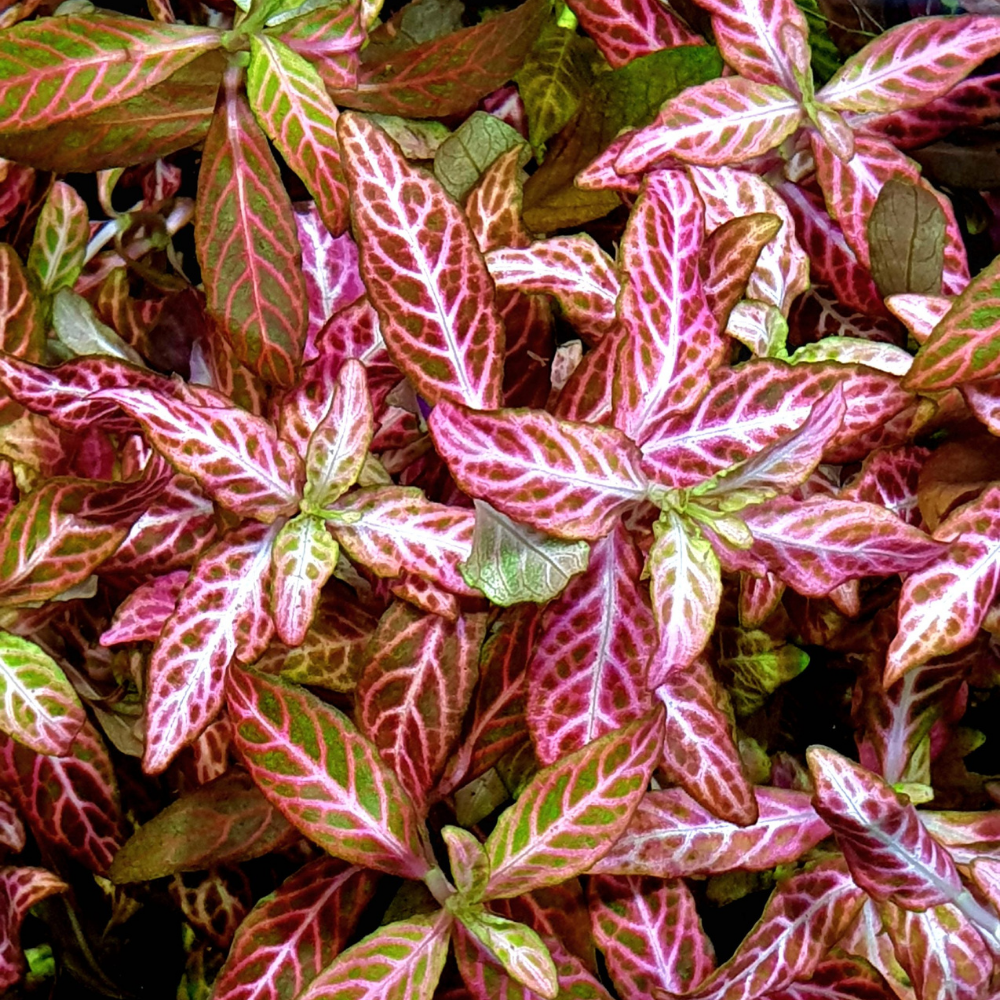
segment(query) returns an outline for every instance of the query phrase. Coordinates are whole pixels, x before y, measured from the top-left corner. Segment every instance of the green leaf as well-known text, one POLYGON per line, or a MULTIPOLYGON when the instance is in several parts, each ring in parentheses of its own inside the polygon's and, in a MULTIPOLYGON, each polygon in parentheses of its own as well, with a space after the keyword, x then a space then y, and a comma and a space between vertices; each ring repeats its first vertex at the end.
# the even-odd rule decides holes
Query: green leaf
POLYGON ((720 649, 718 665, 725 679, 737 717, 744 718, 754 713, 780 685, 799 675, 809 664, 809 656, 805 651, 772 636, 761 630, 746 630, 738 628, 725 628, 719 632, 720 649))
POLYGON ((475 903, 482 899, 489 877, 489 862, 482 844, 473 834, 459 827, 447 826, 440 831, 447 848, 452 880, 466 902, 475 903))
POLYGON ((82 356, 100 355, 123 360, 144 368, 145 364, 141 355, 130 346, 112 329, 99 320, 91 304, 86 299, 67 288, 63 288, 55 295, 52 305, 52 324, 59 342, 66 350, 67 358, 82 356))
MULTIPOLYGON (((456 131, 441 143, 434 156, 434 173, 446 190, 457 200, 462 200, 489 166, 502 154, 512 148, 523 144, 523 139, 517 131, 498 118, 483 111, 474 111, 456 131)), ((525 146, 521 166, 531 157, 525 146)))
POLYGON ((533 231, 544 232, 579 225, 602 216, 620 204, 620 198, 614 190, 586 191, 574 187, 574 177, 606 148, 623 128, 643 126, 651 122, 661 104, 689 87, 720 76, 723 64, 717 50, 708 46, 684 46, 659 51, 636 59, 619 69, 599 75, 582 99, 576 114, 549 146, 544 164, 531 177, 524 188, 524 221, 533 231))
POLYGON ((33 275, 44 294, 51 295, 63 288, 71 288, 82 270, 89 236, 89 218, 86 204, 73 187, 58 180, 52 188, 39 217, 28 258, 28 271, 33 275))
POLYGON ((589 546, 586 542, 557 539, 512 520, 483 501, 475 499, 476 517, 472 551, 468 560, 459 567, 466 584, 482 591, 494 604, 505 607, 525 601, 546 603, 563 590, 572 576, 586 570, 589 558, 589 546))

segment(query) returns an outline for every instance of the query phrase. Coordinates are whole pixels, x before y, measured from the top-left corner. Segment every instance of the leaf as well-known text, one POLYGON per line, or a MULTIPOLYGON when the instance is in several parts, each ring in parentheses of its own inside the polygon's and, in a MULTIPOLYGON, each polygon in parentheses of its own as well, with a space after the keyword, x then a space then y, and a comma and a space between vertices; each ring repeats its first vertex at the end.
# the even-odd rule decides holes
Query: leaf
POLYGON ((618 328, 616 305, 620 290, 620 284, 613 261, 588 234, 579 234, 571 236, 558 236, 534 242, 525 247, 504 247, 492 250, 485 256, 488 267, 498 289, 548 294, 556 298, 567 319, 587 342, 593 345, 618 328))
POLYGON ((879 971, 862 957, 843 955, 838 948, 831 952, 831 956, 819 964, 808 981, 793 983, 783 990, 768 994, 769 1000, 848 1000, 893 1000, 897 995, 879 971))
POLYGON ((479 100, 507 82, 516 72, 549 15, 549 6, 541 0, 528 0, 519 6, 468 28, 406 48, 386 52, 383 58, 376 50, 364 61, 359 73, 357 89, 331 89, 331 96, 336 103, 361 110, 419 118, 440 118, 466 111, 479 100))
POLYGON ((666 881, 654 878, 604 875, 589 879, 590 916, 596 942, 601 949, 611 978, 621 996, 649 996, 654 988, 680 993, 696 988, 715 966, 714 948, 702 929, 693 897, 682 880, 666 881))
POLYGON ((906 445, 895 448, 879 449, 873 452, 865 459, 859 472, 843 488, 840 495, 846 499, 876 503, 895 513, 907 523, 915 526, 919 525, 921 517, 919 507, 917 490, 919 473, 930 454, 927 450, 917 446, 906 445))
POLYGON ((844 933, 862 905, 864 894, 852 881, 840 859, 824 861, 781 882, 770 898, 759 921, 744 939, 731 959, 719 967, 697 989, 685 995, 700 1000, 748 1000, 783 988, 798 979, 808 979, 829 949, 844 933))
POLYGON ((439 145, 434 154, 434 174, 448 194, 457 201, 463 200, 486 170, 497 158, 513 148, 518 148, 520 152, 518 159, 522 166, 529 156, 522 135, 504 121, 480 109, 472 113, 458 128, 439 145))
POLYGON ((470 495, 484 500, 514 519, 565 540, 594 540, 608 533, 619 515, 645 496, 645 480, 639 469, 638 450, 623 434, 610 428, 559 420, 541 411, 505 410, 484 414, 446 402, 436 406, 429 421, 434 444, 460 487, 470 495), (499 480, 496 474, 502 467, 504 479, 499 480))
POLYGON ((0 989, 6 989, 15 985, 23 976, 25 963, 20 950, 20 932, 23 919, 34 905, 52 894, 67 891, 69 886, 52 873, 43 868, 5 866, 0 868, 0 989))
POLYGON ((884 113, 910 107, 918 107, 944 95, 979 63, 1000 51, 1000 44, 994 18, 969 15, 964 17, 921 19, 889 29, 852 56, 817 95, 817 100, 839 110, 884 113))
MULTIPOLYGON (((27 263, 28 272, 35 278, 43 295, 53 295, 61 289, 72 288, 83 268, 89 233, 89 218, 87 206, 76 190, 64 182, 56 181, 52 187, 39 216, 27 263)), ((0 37, 0 60, 2 60, 2 37, 0 37)))
MULTIPOLYGON (((526 183, 524 194, 524 221, 535 232, 549 232, 561 228, 576 227, 606 214, 621 203, 615 191, 582 191, 574 185, 574 178, 613 142, 622 129, 647 125, 653 118, 660 105, 689 87, 718 76, 723 68, 717 49, 701 44, 666 49, 641 56, 611 72, 598 74, 593 85, 583 97, 576 115, 549 145, 545 161, 526 183)), ((617 26, 626 32, 634 25, 621 23, 617 26)), ((660 11, 666 11, 657 0, 649 0, 660 11)), ((649 15, 648 6, 640 9, 649 15)))
POLYGON ((853 879, 877 900, 889 900, 908 909, 919 910, 956 900, 963 890, 957 870, 948 853, 923 827, 916 811, 909 801, 871 772, 825 747, 813 746, 807 750, 807 759, 815 787, 814 806, 833 831, 850 867, 853 879))
POLYGON ((177 601, 176 609, 164 625, 150 659, 146 708, 147 736, 143 766, 148 775, 162 772, 181 748, 194 740, 222 708, 227 668, 235 655, 245 662, 253 662, 264 652, 274 628, 267 606, 272 547, 278 527, 248 522, 226 535, 199 559, 177 601))
POLYGON ((116 610, 109 627, 100 637, 99 642, 105 646, 128 642, 155 641, 159 636, 164 624, 173 612, 181 592, 187 582, 189 574, 185 568, 160 576, 153 577, 129 594, 116 610))
POLYGON ((267 382, 286 387, 295 383, 295 369, 301 361, 307 325, 307 296, 293 211, 266 139, 238 87, 238 76, 230 69, 224 79, 221 104, 205 141, 195 217, 195 236, 198 259, 205 282, 209 310, 220 320, 239 359, 267 382))
POLYGON ((476 518, 471 552, 467 561, 459 567, 467 584, 483 592, 493 604, 505 607, 524 601, 547 602, 563 591, 572 578, 586 569, 590 551, 586 542, 568 542, 553 538, 518 524, 480 500, 474 500, 476 518))
POLYGON ((43 350, 45 333, 39 303, 29 286, 27 274, 15 250, 5 243, 0 243, 0 351, 31 361, 39 360, 43 350))
POLYGON ((373 873, 329 857, 322 857, 302 868, 288 879, 274 892, 260 900, 237 930, 228 958, 215 982, 214 993, 215 1000, 282 1000, 285 996, 299 996, 343 949, 374 894, 377 876, 373 873))
POLYGON ((311 515, 301 514, 283 526, 274 538, 272 557, 271 607, 276 631, 281 640, 291 646, 301 646, 314 618, 323 588, 336 567, 340 546, 331 536, 324 522, 311 515))
POLYGON ((203 870, 223 864, 232 864, 262 856, 287 842, 292 829, 243 771, 232 770, 174 801, 139 829, 116 855, 109 874, 115 884, 146 881, 179 872, 203 870))
POLYGON ((456 594, 474 596, 479 593, 466 584, 458 568, 470 556, 474 524, 471 510, 429 502, 417 488, 391 486, 358 490, 339 500, 329 513, 336 516, 327 523, 335 538, 349 556, 382 577, 397 577, 404 571, 413 573, 456 594))
MULTIPOLYGON (((704 657, 699 657, 685 669, 669 671, 661 680, 650 675, 650 687, 657 680, 654 695, 666 706, 663 769, 671 781, 680 785, 707 810, 728 822, 744 826, 757 822, 758 811, 753 789, 733 738, 732 714, 725 688, 718 682, 710 665, 704 657)), ((651 670, 656 670, 655 655, 651 670)))
POLYGON ((195 478, 208 495, 233 512, 270 523, 280 516, 291 513, 298 505, 298 481, 301 475, 301 462, 288 446, 279 441, 273 427, 263 419, 234 406, 223 406, 213 397, 193 397, 191 401, 170 397, 145 389, 107 389, 97 394, 97 398, 114 402, 140 422, 150 443, 180 471, 195 478))
POLYGON ((281 41, 261 33, 250 36, 251 57, 247 73, 247 90, 251 106, 258 121, 278 149, 286 163, 300 177, 314 199, 321 218, 332 236, 340 235, 349 225, 348 193, 340 157, 336 128, 338 110, 328 96, 318 72, 308 61, 281 41))
POLYGON ((456 622, 421 612, 404 603, 396 601, 382 617, 371 646, 374 653, 361 675, 356 692, 356 716, 361 733, 373 744, 384 762, 393 769, 421 813, 461 733, 462 723, 478 677, 478 659, 485 623, 481 615, 460 616, 456 622))
POLYGON ((882 296, 909 293, 940 296, 946 220, 936 198, 927 191, 915 185, 891 179, 880 190, 867 225, 872 275, 882 296))
POLYGON ((490 862, 490 879, 484 896, 489 899, 509 897, 563 881, 590 868, 606 853, 627 826, 647 786, 662 745, 662 723, 659 711, 655 711, 593 742, 539 772, 523 792, 514 806, 502 813, 485 846, 490 862))
POLYGON ((160 24, 116 14, 93 13, 27 21, 3 31, 0 43, 0 131, 11 132, 43 127, 71 118, 76 118, 123 102, 160 83, 199 56, 221 44, 223 34, 212 29, 160 24))
POLYGON ((740 76, 710 81, 690 89, 664 104, 653 124, 635 134, 615 162, 615 169, 622 175, 641 173, 657 165, 668 165, 671 157, 703 166, 736 165, 763 155, 778 146, 799 127, 802 116, 800 101, 780 87, 756 83, 740 76))
POLYGON ((799 675, 809 664, 809 654, 792 644, 779 641, 764 631, 757 629, 749 630, 740 628, 719 630, 719 668, 727 680, 726 686, 732 700, 736 716, 742 719, 750 716, 764 705, 771 694, 783 684, 799 675))
POLYGON ((906 387, 914 391, 940 390, 966 382, 983 380, 1000 373, 1000 352, 997 348, 996 328, 1000 321, 1000 261, 995 260, 973 279, 936 326, 917 354, 912 367, 904 380, 906 387))
POLYGON ((483 906, 466 906, 455 907, 456 917, 466 930, 478 940, 499 962, 512 978, 529 990, 548 1000, 555 1000, 560 992, 555 964, 542 940, 531 928, 488 911, 483 906))
POLYGON ((361 3, 334 3, 315 6, 308 3, 297 4, 292 0, 283 11, 273 13, 266 21, 265 38, 268 32, 312 64, 326 87, 331 89, 340 86, 356 87, 357 79, 359 49, 366 43, 367 35, 364 14, 361 3))
POLYGON ((592 82, 592 44, 572 29, 553 22, 543 28, 516 76, 519 91, 524 103, 529 125, 528 138, 536 154, 543 150, 546 143, 572 118, 584 93, 592 82))
POLYGON ((0 630, 0 695, 3 699, 0 714, 0 728, 23 744, 39 753, 60 756, 67 754, 86 717, 76 693, 59 664, 34 643, 7 632, 0 630))
POLYGON ((67 288, 57 291, 52 302, 52 326, 56 335, 57 346, 70 356, 99 355, 126 361, 138 366, 143 364, 142 356, 125 342, 114 330, 99 320, 93 308, 87 300, 67 288))
POLYGON ((589 567, 571 581, 565 591, 546 609, 544 634, 529 664, 527 718, 538 759, 548 765, 648 712, 651 703, 646 684, 646 661, 654 640, 654 626, 648 603, 639 584, 642 556, 620 522, 609 535, 592 546, 589 567))
POLYGON ((690 409, 706 389, 708 372, 722 359, 722 345, 715 320, 707 306, 698 266, 704 231, 704 214, 701 200, 687 175, 677 171, 658 171, 647 176, 621 242, 620 264, 624 279, 619 304, 620 319, 626 332, 621 342, 614 391, 614 425, 641 445, 648 439, 653 426, 665 413, 690 409))
POLYGON ((89 722, 85 722, 67 755, 56 757, 38 754, 4 736, 0 736, 0 770, 5 788, 39 840, 74 859, 96 874, 105 875, 123 840, 118 790, 111 761, 99 734, 89 722))
POLYGON ((503 330, 493 299, 493 286, 467 221, 436 180, 405 161, 395 144, 379 129, 356 114, 345 114, 340 119, 339 132, 352 198, 354 225, 360 248, 361 269, 391 357, 429 403, 447 399, 485 410, 501 405, 503 330))
POLYGON ((227 698, 235 729, 234 744, 255 782, 292 824, 335 857, 408 878, 421 878, 429 867, 423 853, 416 810, 392 770, 380 760, 377 751, 340 712, 304 690, 237 667, 228 671, 227 698))
POLYGON ((447 958, 452 917, 444 909, 434 914, 418 916, 381 927, 344 952, 315 979, 310 987, 300 996, 300 1000, 431 1000, 447 958))

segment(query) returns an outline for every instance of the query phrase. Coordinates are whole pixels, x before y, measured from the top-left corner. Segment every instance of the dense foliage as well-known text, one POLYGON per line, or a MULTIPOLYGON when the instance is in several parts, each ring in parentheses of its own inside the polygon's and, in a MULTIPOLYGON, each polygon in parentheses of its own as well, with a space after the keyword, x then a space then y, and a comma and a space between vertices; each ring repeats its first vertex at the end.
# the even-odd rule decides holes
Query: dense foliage
POLYGON ((478 12, 455 0, 422 0, 382 11, 377 0, 153 0, 133 17, 78 1, 0 0, 0 533, 0 988, 11 996, 308 1000, 989 1000, 1000 985, 1000 788, 994 713, 1000 666, 1000 199, 1000 10, 988 0, 902 21, 840 0, 568 0, 478 12))

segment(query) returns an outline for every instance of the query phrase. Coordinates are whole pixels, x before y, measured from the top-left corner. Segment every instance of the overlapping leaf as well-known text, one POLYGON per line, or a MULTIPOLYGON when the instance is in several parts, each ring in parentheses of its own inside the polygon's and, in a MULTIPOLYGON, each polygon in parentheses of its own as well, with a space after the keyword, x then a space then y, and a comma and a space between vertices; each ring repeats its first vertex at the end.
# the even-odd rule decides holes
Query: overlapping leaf
POLYGON ((73 187, 58 180, 53 186, 40 213, 27 263, 28 271, 36 280, 42 292, 51 296, 63 289, 72 288, 83 267, 89 234, 88 210, 86 204, 73 187))
POLYGON ((152 578, 132 592, 117 608, 109 627, 100 637, 102 645, 110 646, 118 643, 156 640, 166 621, 174 611, 179 597, 189 577, 188 571, 183 569, 152 578))
POLYGON ((274 538, 272 558, 271 608, 276 632, 281 640, 291 646, 301 645, 316 613, 322 589, 334 571, 339 553, 338 543, 332 538, 323 521, 311 515, 301 514, 282 527, 274 538))
POLYGON ((16 985, 23 973, 25 963, 20 951, 20 932, 22 921, 34 905, 52 894, 66 891, 69 887, 54 874, 43 868, 3 866, 0 870, 0 988, 5 990, 16 985))
POLYGON ((28 283, 27 275, 19 257, 12 247, 0 242, 0 332, 0 349, 8 354, 33 360, 39 360, 44 332, 39 304, 28 283))

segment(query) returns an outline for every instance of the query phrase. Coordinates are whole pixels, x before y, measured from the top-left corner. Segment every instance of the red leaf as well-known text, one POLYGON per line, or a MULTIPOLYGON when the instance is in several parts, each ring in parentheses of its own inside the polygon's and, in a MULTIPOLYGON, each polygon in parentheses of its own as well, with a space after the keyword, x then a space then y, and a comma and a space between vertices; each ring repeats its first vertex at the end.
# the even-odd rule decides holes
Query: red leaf
POLYGON ((108 629, 100 637, 101 644, 107 646, 128 642, 152 641, 157 639, 166 621, 174 611, 179 596, 189 577, 188 570, 180 570, 152 578, 132 592, 117 608, 108 629))
POLYGON ((5 866, 0 869, 0 990, 15 986, 23 974, 25 963, 20 951, 20 932, 23 919, 34 905, 52 894, 66 891, 69 887, 52 873, 42 868, 5 866))

